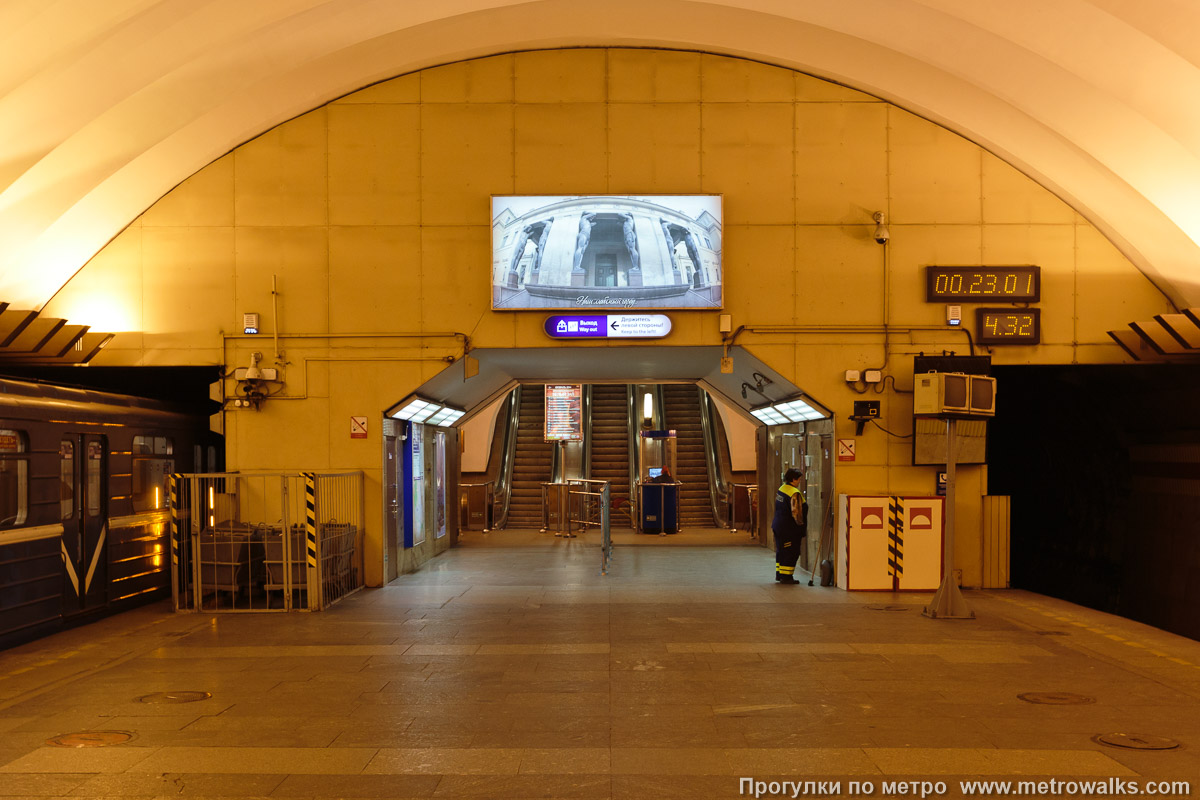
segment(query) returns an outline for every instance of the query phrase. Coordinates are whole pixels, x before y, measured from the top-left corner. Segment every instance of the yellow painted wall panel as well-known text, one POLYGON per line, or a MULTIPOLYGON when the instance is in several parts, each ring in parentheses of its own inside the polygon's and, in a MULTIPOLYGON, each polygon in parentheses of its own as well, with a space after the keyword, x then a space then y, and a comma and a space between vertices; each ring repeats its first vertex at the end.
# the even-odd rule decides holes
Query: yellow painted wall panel
POLYGON ((241 227, 236 230, 236 244, 233 316, 227 324, 230 330, 240 331, 243 312, 260 312, 264 331, 271 331, 273 310, 272 277, 277 276, 279 320, 280 332, 325 332, 328 328, 328 244, 326 228, 261 228, 241 227))
POLYGON ((424 224, 476 224, 490 218, 490 195, 513 193, 513 108, 507 105, 483 105, 449 104, 424 106, 422 110, 421 162, 422 190, 421 219, 424 224))
POLYGON ((578 104, 521 105, 515 109, 515 158, 516 192, 524 194, 575 194, 583 192, 603 193, 607 186, 607 131, 606 107, 602 104, 578 104))
POLYGON ((518 53, 514 56, 515 88, 516 102, 522 104, 557 103, 584 103, 605 102, 607 94, 607 54, 605 50, 574 49, 562 51, 545 51, 518 53))
POLYGON ((418 73, 420 80, 421 101, 425 103, 509 103, 514 101, 514 55, 508 54, 487 58, 464 61, 428 69, 418 73))
POLYGON ((701 57, 701 80, 702 100, 711 103, 729 103, 792 102, 796 96, 796 83, 793 71, 756 62, 706 54, 701 57))
POLYGON ((421 82, 420 73, 413 73, 380 82, 335 100, 333 104, 382 104, 415 103, 421 102, 421 82))
POLYGON ((194 174, 158 201, 141 216, 141 225, 149 227, 191 226, 196 227, 210 226, 225 227, 234 225, 234 156, 226 155, 194 174))
POLYGON ((327 150, 327 110, 321 108, 283 124, 238 148, 234 153, 235 187, 234 199, 235 219, 238 225, 282 225, 297 226, 326 224, 328 207, 326 154, 327 150))
POLYGON ((700 106, 696 104, 629 104, 612 104, 608 109, 609 183, 608 190, 613 194, 627 193, 636 194, 648 192, 690 194, 699 193, 701 181, 700 150, 700 106))
POLYGON ((261 410, 239 409, 227 413, 227 459, 233 457, 239 470, 291 471, 301 464, 303 469, 318 471, 330 469, 329 399, 311 397, 303 401, 276 400, 264 403, 261 410))
POLYGON ((863 223, 870 219, 873 212, 887 209, 888 196, 887 109, 880 103, 801 103, 796 106, 795 142, 796 157, 796 219, 802 223, 839 224, 863 223))
POLYGON ((724 228, 725 280, 725 305, 728 312, 736 314, 738 319, 752 321, 757 324, 794 324, 797 320, 797 290, 803 279, 796 269, 795 228, 790 225, 728 225, 724 228))
POLYGON ((158 340, 158 347, 184 346, 188 343, 207 345, 232 323, 234 314, 232 284, 234 275, 235 237, 234 228, 149 228, 142 231, 142 256, 145 267, 142 282, 142 321, 145 332, 167 337, 158 340))
POLYGON ((1048 190, 1028 178, 1015 168, 990 153, 982 152, 983 222, 988 223, 1012 223, 1075 224, 1078 215, 1068 205, 1048 190))
POLYGON ((882 315, 883 291, 883 254, 873 240, 865 239, 857 228, 832 226, 802 226, 796 230, 796 262, 801 279, 796 302, 798 320, 806 324, 863 324, 879 320, 882 315))
POLYGON ((701 98, 701 54, 688 52, 628 50, 617 49, 610 51, 608 63, 609 82, 608 100, 613 103, 698 103, 701 98))
POLYGON ((420 107, 415 105, 393 105, 381 106, 344 105, 329 107, 329 222, 333 225, 382 225, 415 224, 420 221, 420 107))
POLYGON ((340 333, 390 331, 416 331, 420 329, 421 311, 420 281, 422 268, 420 227, 415 226, 398 227, 340 227, 331 229, 329 236, 329 277, 330 331, 340 333))
POLYGON ((485 313, 490 313, 491 302, 489 281, 491 256, 490 227, 480 226, 473 227, 457 226, 440 227, 426 226, 422 229, 421 322, 424 329, 471 332, 485 313))
POLYGON ((702 170, 704 191, 724 193, 726 224, 791 224, 794 219, 794 145, 792 133, 794 105, 778 103, 734 104, 702 105, 702 170))
POLYGON ((979 224, 981 220, 981 169, 982 151, 975 145, 947 130, 899 109, 891 108, 889 112, 891 161, 890 192, 892 200, 890 218, 901 223, 940 223, 979 224))

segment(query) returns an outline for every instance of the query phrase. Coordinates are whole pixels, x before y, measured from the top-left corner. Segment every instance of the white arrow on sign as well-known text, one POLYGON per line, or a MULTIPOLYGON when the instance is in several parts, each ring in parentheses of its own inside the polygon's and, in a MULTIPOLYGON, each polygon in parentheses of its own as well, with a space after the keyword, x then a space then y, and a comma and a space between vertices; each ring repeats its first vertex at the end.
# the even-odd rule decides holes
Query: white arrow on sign
POLYGON ((636 338, 660 338, 665 336, 671 331, 671 321, 668 316, 659 314, 648 314, 644 315, 607 315, 609 337, 636 338))

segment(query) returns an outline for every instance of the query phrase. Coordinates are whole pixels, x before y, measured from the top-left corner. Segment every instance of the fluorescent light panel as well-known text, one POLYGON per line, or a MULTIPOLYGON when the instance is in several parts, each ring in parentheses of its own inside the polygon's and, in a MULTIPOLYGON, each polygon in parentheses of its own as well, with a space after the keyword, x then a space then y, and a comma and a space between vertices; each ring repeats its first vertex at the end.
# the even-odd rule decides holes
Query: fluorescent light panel
POLYGON ((416 423, 445 426, 452 424, 465 415, 465 411, 460 410, 418 398, 414 398, 390 415, 395 419, 410 421, 416 423))
POLYGON ((803 399, 797 399, 751 410, 751 414, 768 425, 777 425, 818 420, 831 416, 827 410, 813 405, 803 399))

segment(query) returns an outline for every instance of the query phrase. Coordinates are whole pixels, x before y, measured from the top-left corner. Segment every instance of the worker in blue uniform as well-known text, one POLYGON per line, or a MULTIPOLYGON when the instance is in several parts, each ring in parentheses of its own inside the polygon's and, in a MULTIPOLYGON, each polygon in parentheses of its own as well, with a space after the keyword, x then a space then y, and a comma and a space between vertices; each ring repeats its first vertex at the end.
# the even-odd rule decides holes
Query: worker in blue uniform
POLYGON ((795 584, 800 582, 793 576, 806 535, 806 525, 808 505, 804 496, 799 487, 802 474, 799 470, 790 467, 784 474, 783 483, 777 491, 775 498, 775 507, 772 528, 774 535, 776 555, 776 581, 786 584, 795 584))

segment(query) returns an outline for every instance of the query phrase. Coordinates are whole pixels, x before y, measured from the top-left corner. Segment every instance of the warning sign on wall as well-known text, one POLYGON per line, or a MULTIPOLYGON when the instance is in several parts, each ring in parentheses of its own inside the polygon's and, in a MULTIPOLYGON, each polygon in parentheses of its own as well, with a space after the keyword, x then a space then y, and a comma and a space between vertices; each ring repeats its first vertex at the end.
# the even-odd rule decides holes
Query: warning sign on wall
POLYGON ((367 416, 351 416, 350 438, 355 439, 364 439, 368 438, 367 429, 367 416))
POLYGON ((837 444, 837 460, 840 462, 851 462, 855 461, 856 443, 856 439, 838 439, 837 444))

